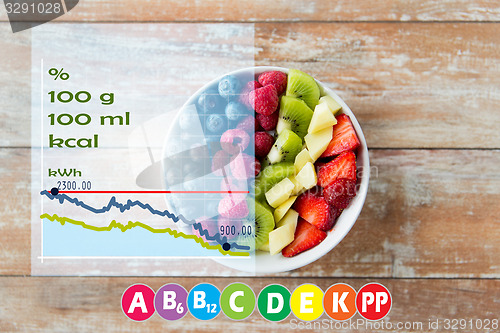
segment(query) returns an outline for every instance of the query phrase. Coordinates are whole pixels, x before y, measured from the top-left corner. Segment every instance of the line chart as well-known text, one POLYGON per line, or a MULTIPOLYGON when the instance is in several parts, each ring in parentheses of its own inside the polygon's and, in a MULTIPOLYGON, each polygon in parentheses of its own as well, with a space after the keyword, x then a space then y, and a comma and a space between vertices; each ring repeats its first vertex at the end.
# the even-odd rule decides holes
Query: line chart
POLYGON ((234 249, 246 251, 250 250, 250 246, 240 245, 235 242, 228 243, 226 235, 222 237, 218 232, 213 235, 210 235, 208 230, 205 229, 201 223, 191 220, 186 219, 182 214, 176 215, 166 210, 157 210, 150 205, 137 200, 132 201, 129 198, 125 204, 117 202, 116 197, 111 197, 107 205, 106 205, 101 208, 95 208, 76 198, 73 198, 64 193, 59 193, 55 195, 51 194, 51 192, 45 190, 40 192, 40 195, 45 196, 49 199, 58 201, 61 205, 67 202, 84 209, 95 214, 102 214, 110 211, 111 209, 116 208, 122 213, 134 207, 138 207, 149 212, 153 215, 170 218, 174 222, 176 223, 180 220, 187 224, 192 225, 194 229, 198 231, 201 237, 205 237, 206 240, 216 242, 225 250, 234 249))
POLYGON ((66 191, 62 190, 59 190, 58 193, 69 194, 227 194, 247 194, 251 192, 247 191, 175 191, 171 190, 163 191, 99 191, 79 190, 81 191, 75 190, 71 190, 66 191))
POLYGON ((134 228, 139 227, 154 233, 166 233, 176 238, 180 237, 194 240, 204 248, 210 250, 218 250, 222 255, 241 256, 249 256, 249 253, 245 252, 237 252, 225 251, 220 244, 218 245, 211 245, 196 235, 187 235, 182 232, 168 228, 163 228, 157 229, 138 221, 134 222, 130 221, 125 225, 114 220, 107 226, 99 227, 86 224, 84 221, 79 221, 65 217, 59 217, 57 214, 51 215, 45 213, 40 216, 41 219, 47 219, 52 222, 56 221, 63 225, 67 223, 79 226, 85 229, 101 232, 104 231, 110 231, 115 228, 119 229, 123 232, 134 228))

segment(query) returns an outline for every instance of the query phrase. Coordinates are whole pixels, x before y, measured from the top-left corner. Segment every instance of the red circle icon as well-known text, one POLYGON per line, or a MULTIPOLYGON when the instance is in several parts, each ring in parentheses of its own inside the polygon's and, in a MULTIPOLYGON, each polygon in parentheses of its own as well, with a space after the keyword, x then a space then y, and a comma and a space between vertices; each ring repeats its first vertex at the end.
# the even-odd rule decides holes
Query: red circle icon
POLYGON ((143 321, 148 319, 154 314, 155 310, 154 304, 155 292, 149 286, 142 284, 134 284, 126 289, 122 296, 121 303, 122 309, 125 315, 129 318, 135 321, 143 321))
POLYGON ((370 283, 363 286, 358 292, 356 299, 356 307, 359 314, 365 319, 374 321, 382 319, 390 312, 392 305, 392 298, 388 289, 380 283, 370 283))

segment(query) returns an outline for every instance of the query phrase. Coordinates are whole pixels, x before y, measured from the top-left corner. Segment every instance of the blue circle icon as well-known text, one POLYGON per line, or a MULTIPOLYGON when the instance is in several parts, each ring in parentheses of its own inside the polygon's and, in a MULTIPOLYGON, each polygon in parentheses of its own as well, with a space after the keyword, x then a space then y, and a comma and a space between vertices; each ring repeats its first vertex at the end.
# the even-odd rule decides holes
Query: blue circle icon
POLYGON ((196 318, 200 320, 210 320, 216 317, 220 312, 220 297, 221 293, 216 287, 211 284, 206 283, 202 283, 197 285, 191 289, 189 293, 187 302, 188 304, 189 312, 196 318))

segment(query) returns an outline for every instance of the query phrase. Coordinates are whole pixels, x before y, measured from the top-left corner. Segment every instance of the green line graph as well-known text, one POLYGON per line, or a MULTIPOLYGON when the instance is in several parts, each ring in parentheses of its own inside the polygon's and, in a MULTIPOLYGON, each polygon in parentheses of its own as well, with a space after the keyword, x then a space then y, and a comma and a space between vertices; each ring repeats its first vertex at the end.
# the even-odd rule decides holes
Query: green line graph
POLYGON ((249 253, 245 252, 239 252, 225 251, 220 244, 216 245, 211 245, 196 235, 188 235, 182 232, 168 228, 163 228, 157 229, 138 221, 134 222, 129 220, 125 225, 114 220, 107 226, 100 227, 89 225, 82 221, 75 220, 67 217, 60 217, 56 214, 52 215, 45 213, 40 216, 41 220, 46 219, 52 222, 58 221, 63 226, 67 223, 83 227, 82 228, 99 232, 110 231, 115 228, 119 229, 123 232, 137 227, 142 228, 153 233, 159 233, 157 234, 166 233, 176 238, 180 237, 193 240, 205 249, 212 250, 218 250, 222 255, 239 256, 249 256, 249 253))

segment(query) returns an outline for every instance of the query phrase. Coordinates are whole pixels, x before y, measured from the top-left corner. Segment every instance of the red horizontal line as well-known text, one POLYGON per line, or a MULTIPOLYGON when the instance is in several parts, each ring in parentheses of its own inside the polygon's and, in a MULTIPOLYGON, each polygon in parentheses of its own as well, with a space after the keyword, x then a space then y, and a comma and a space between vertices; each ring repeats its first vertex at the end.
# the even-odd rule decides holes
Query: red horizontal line
POLYGON ((58 191, 58 193, 71 193, 75 194, 78 193, 101 194, 159 194, 180 193, 204 194, 221 193, 241 193, 246 194, 250 191, 58 191))

